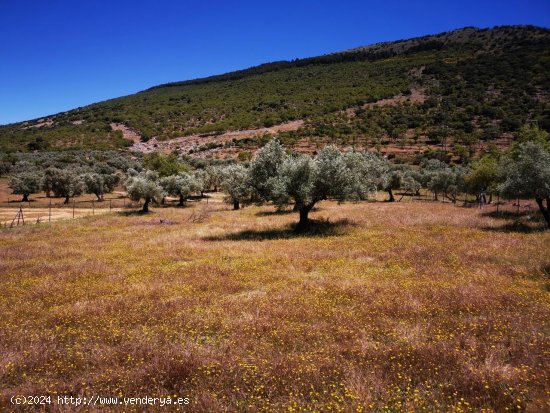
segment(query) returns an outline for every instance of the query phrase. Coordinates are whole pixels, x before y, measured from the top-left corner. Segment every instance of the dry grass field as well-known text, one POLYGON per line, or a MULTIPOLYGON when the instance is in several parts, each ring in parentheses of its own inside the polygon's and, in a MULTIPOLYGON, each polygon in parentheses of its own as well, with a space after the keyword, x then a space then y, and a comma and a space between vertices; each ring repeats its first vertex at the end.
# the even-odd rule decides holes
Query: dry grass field
MULTIPOLYGON (((250 207, 233 212, 224 204, 200 202, 185 208, 154 209, 148 216, 123 212, 0 231, 0 405, 11 412, 10 397, 14 395, 130 396, 188 396, 192 404, 179 410, 198 412, 270 411, 347 412, 539 412, 550 411, 550 232, 539 230, 543 224, 515 224, 511 213, 492 218, 487 211, 433 203, 321 203, 311 217, 319 221, 309 233, 296 236, 290 227, 298 214, 273 212, 271 207, 250 207)), ((124 407, 121 411, 144 411, 144 407, 124 407)), ((88 407, 80 411, 119 411, 88 407)), ((51 405, 50 411, 75 411, 51 405)), ((156 411, 176 411, 158 407, 156 411)))

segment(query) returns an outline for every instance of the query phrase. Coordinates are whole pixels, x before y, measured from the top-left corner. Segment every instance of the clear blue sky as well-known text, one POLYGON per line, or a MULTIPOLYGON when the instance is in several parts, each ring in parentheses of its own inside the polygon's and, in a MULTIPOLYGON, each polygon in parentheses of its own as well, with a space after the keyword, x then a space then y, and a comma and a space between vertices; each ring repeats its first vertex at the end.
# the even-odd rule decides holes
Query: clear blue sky
POLYGON ((270 61, 313 56, 378 42, 441 32, 465 26, 489 27, 507 24, 532 24, 550 28, 550 0, 502 0, 420 1, 373 0, 335 1, 313 0, 245 1, 177 0, 0 0, 0 124, 40 117, 114 97, 133 93, 158 84, 221 73, 270 61))

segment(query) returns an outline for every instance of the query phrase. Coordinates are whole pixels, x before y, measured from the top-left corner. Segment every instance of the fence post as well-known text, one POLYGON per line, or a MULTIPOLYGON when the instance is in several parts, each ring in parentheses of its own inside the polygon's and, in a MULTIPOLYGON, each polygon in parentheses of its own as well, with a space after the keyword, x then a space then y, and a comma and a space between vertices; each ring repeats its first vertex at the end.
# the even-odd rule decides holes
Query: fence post
POLYGON ((75 216, 75 201, 73 198, 73 204, 72 215, 73 220, 75 216))
POLYGON ((113 200, 109 199, 109 210, 111 213, 112 205, 112 201, 113 200))
POLYGON ((92 215, 95 215, 95 211, 94 202, 92 199, 92 215))
POLYGON ((48 222, 51 222, 51 197, 49 200, 48 216, 48 222))

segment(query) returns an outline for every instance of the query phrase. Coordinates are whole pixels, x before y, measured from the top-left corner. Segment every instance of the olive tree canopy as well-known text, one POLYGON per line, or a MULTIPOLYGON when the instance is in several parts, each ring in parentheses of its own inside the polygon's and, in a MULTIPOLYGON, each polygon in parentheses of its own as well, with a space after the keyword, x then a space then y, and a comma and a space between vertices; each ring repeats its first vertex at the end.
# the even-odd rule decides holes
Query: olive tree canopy
POLYGON ((273 194, 273 190, 278 173, 286 157, 284 149, 278 140, 273 139, 267 143, 264 147, 259 150, 254 160, 250 166, 250 181, 254 189, 255 194, 259 201, 266 201, 271 200, 273 194))
POLYGON ((14 194, 22 195, 22 202, 28 202, 28 196, 35 193, 39 192, 41 188, 42 176, 36 172, 28 171, 30 172, 22 172, 14 175, 10 177, 9 186, 12 190, 14 194))
POLYGON ((162 178, 159 183, 166 193, 173 196, 177 196, 179 199, 179 206, 183 206, 186 199, 194 192, 198 191, 202 188, 199 183, 193 176, 187 173, 183 172, 176 175, 172 175, 167 177, 162 178))
POLYGON ((239 210, 241 203, 251 194, 251 189, 248 169, 241 165, 230 165, 220 170, 220 186, 227 194, 227 201, 233 204, 233 210, 239 210))
POLYGON ((250 177, 253 186, 263 200, 272 200, 279 207, 292 204, 299 213, 300 217, 296 230, 304 230, 309 224, 309 213, 315 205, 322 200, 331 199, 340 201, 364 199, 374 193, 378 184, 378 178, 372 156, 355 152, 342 153, 334 146, 328 146, 319 151, 315 158, 304 154, 286 155, 279 143, 272 141, 260 151, 257 158, 251 165, 250 177))
POLYGON ((164 192, 158 181, 158 174, 152 171, 144 171, 137 174, 133 174, 125 181, 124 186, 131 200, 138 201, 144 198, 144 202, 142 212, 149 212, 149 205, 152 200, 159 199, 164 196, 164 192))
POLYGON ((103 201, 104 195, 113 191, 115 187, 118 183, 120 179, 117 174, 105 174, 97 173, 93 172, 82 175, 82 178, 86 187, 86 192, 96 195, 98 201, 103 201))
POLYGON ((50 167, 44 171, 43 189, 47 192, 53 192, 55 196, 65 198, 64 204, 68 204, 70 198, 80 195, 84 192, 85 185, 81 177, 77 173, 76 171, 69 169, 59 169, 54 167, 50 167))

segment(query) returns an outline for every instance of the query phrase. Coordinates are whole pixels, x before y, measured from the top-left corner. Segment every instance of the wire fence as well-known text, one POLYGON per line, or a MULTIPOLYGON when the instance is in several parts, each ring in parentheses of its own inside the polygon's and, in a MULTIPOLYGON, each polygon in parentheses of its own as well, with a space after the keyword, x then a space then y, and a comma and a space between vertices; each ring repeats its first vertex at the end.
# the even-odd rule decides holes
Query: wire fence
MULTIPOLYGON (((118 197, 116 198, 105 198, 102 200, 78 200, 70 199, 67 203, 61 198, 52 198, 36 200, 25 202, 18 200, 10 200, 7 202, 0 202, 0 228, 11 228, 23 225, 38 224, 61 220, 78 218, 103 214, 110 212, 116 212, 128 209, 138 209, 142 207, 142 202, 133 201, 126 197, 118 197)), ((160 203, 152 203, 156 208, 163 207, 170 207, 178 205, 179 200, 166 198, 160 203)), ((186 202, 188 203, 200 201, 202 197, 191 197, 186 202)), ((208 203, 208 198, 204 198, 207 205, 208 203)))
POLYGON ((5 228, 10 228, 21 225, 36 224, 55 221, 63 219, 70 219, 116 211, 128 208, 137 208, 140 204, 127 198, 122 198, 106 198, 102 200, 70 200, 66 203, 63 199, 58 198, 54 199, 50 198, 47 202, 39 201, 31 201, 27 202, 17 201, 0 202, 0 227, 5 228))

